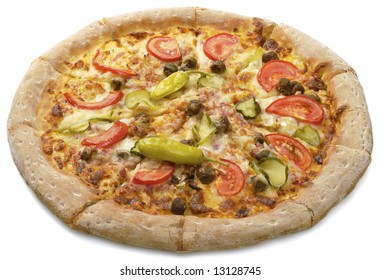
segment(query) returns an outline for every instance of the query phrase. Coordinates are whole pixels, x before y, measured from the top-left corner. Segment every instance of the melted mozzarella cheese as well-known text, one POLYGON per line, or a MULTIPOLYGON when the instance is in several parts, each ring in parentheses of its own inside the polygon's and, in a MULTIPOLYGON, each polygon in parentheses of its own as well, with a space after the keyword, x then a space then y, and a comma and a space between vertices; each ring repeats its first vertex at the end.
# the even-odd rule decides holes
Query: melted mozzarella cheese
POLYGON ((88 120, 96 118, 100 118, 111 117, 111 110, 107 108, 102 108, 104 109, 96 110, 86 110, 74 109, 73 113, 64 117, 64 118, 61 122, 58 128, 59 131, 61 131, 69 129, 72 124, 78 123, 82 121, 88 120))

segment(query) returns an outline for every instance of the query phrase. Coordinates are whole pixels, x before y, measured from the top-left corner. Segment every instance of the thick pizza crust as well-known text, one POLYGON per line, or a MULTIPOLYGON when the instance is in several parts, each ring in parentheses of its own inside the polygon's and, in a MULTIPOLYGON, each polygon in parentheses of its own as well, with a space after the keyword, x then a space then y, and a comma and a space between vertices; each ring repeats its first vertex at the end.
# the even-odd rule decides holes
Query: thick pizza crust
POLYGON ((294 200, 296 202, 306 206, 311 210, 313 224, 315 224, 323 218, 327 214, 330 209, 338 203, 353 190, 354 187, 365 171, 371 160, 370 154, 365 151, 360 151, 344 146, 337 145, 332 147, 329 158, 326 161, 323 169, 308 187, 302 190, 294 200))
POLYGON ((236 32, 242 30, 247 30, 253 33, 258 27, 257 23, 259 22, 262 26, 263 30, 263 34, 270 34, 276 25, 274 22, 264 19, 254 18, 248 17, 222 11, 218 11, 201 8, 196 8, 196 26, 203 27, 207 26, 218 29, 223 30, 227 32, 236 32))
POLYGON ((184 223, 183 230, 183 246, 180 251, 201 251, 215 249, 222 249, 235 248, 257 244, 262 241, 267 240, 311 227, 311 214, 308 208, 301 204, 290 202, 285 202, 280 204, 270 212, 258 213, 250 217, 242 219, 209 219, 187 216, 184 223))
POLYGON ((155 216, 133 210, 122 208, 115 202, 111 200, 105 200, 96 203, 87 208, 75 218, 72 226, 82 231, 126 244, 142 247, 153 248, 183 252, 235 248, 256 244, 262 241, 305 229, 311 226, 312 219, 310 210, 302 204, 290 202, 286 202, 279 205, 272 212, 260 213, 246 219, 219 219, 201 218, 189 216, 155 216))
POLYGON ((160 249, 165 250, 177 251, 181 248, 182 238, 182 229, 184 216, 156 216, 133 210, 123 208, 118 204, 112 200, 103 200, 87 208, 77 216, 72 225, 74 227, 82 231, 106 238, 118 242, 135 246, 160 249))
POLYGON ((102 19, 102 22, 111 33, 112 38, 117 38, 125 35, 131 32, 141 32, 159 31, 172 26, 180 26, 195 27, 195 8, 189 7, 178 7, 180 8, 160 9, 149 10, 131 13, 102 19))
POLYGON ((316 178, 312 181, 311 185, 301 191, 294 200, 311 210, 314 225, 328 213, 328 211, 350 193, 365 171, 371 160, 371 154, 373 142, 372 137, 372 127, 363 90, 354 70, 340 57, 331 50, 302 32, 284 24, 280 24, 273 30, 272 37, 282 45, 289 47, 315 68, 323 64, 327 65, 318 71, 327 86, 328 93, 333 100, 333 104, 336 109, 336 133, 324 161, 324 166, 316 178))
POLYGON ((37 110, 40 105, 42 96, 46 93, 47 88, 53 85, 57 79, 59 75, 51 65, 51 64, 43 60, 37 59, 32 64, 28 71, 25 75, 18 89, 14 99, 12 105, 8 120, 8 128, 12 128, 21 125, 26 125, 38 130, 41 123, 38 117, 37 110))
POLYGON ((327 81, 340 73, 349 72, 355 72, 345 61, 334 52, 327 47, 300 31, 285 24, 278 24, 273 30, 271 37, 277 41, 282 46, 291 48, 294 51, 304 60, 314 68, 323 63, 328 64, 320 69, 319 73, 322 75, 323 80, 327 81))
POLYGON ((43 54, 40 58, 47 61, 60 73, 65 73, 68 69, 68 65, 64 62, 70 61, 76 56, 81 54, 84 52, 91 50, 100 43, 111 39, 110 32, 101 21, 97 21, 91 24, 90 24, 75 34, 66 39, 59 43, 43 54))
POLYGON ((261 20, 264 25, 264 32, 272 32, 272 37, 281 44, 290 47, 304 59, 315 67, 322 63, 326 64, 321 73, 339 112, 337 116, 338 120, 337 134, 325 160, 323 169, 314 181, 291 200, 280 204, 273 210, 240 219, 217 219, 186 216, 155 216, 132 210, 128 210, 111 200, 99 200, 80 179, 60 172, 46 159, 42 150, 38 133, 39 123, 37 108, 46 89, 60 75, 55 70, 62 73, 66 71, 66 61, 84 51, 92 49, 102 41, 123 35, 127 32, 161 29, 169 25, 208 26, 234 32, 238 28, 254 28, 252 18, 198 8, 178 8, 174 9, 140 12, 106 19, 93 23, 48 51, 38 60, 33 63, 16 94, 8 122, 9 140, 12 154, 16 164, 27 183, 42 201, 62 220, 73 228, 119 242, 136 246, 175 251, 194 251, 231 248, 246 246, 279 236, 311 227, 326 215, 328 211, 349 193, 362 175, 370 161, 372 146, 372 131, 363 91, 352 68, 333 52, 308 36, 286 25, 274 26, 272 22, 261 20))
POLYGON ((357 77, 351 72, 345 72, 335 76, 328 82, 327 89, 329 93, 333 98, 334 103, 337 110, 337 120, 339 124, 334 140, 334 144, 339 145, 343 145, 355 150, 365 151, 371 153, 373 144, 372 133, 372 127, 370 117, 368 111, 364 93, 361 85, 357 77))
POLYGON ((26 182, 44 204, 65 223, 70 223, 76 215, 82 211, 86 206, 91 204, 100 199, 90 191, 79 178, 71 175, 65 174, 56 169, 46 158, 42 150, 40 138, 34 128, 24 125, 9 128, 8 133, 8 139, 10 146, 12 155, 16 165, 26 182))

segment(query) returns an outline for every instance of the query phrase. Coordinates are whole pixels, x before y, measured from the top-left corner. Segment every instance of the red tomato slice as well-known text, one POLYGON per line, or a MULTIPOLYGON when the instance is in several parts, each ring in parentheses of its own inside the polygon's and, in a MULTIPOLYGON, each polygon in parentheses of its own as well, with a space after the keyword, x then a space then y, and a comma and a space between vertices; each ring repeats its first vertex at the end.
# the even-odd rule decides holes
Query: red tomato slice
POLYGON ((128 128, 126 124, 122 122, 118 121, 115 121, 112 127, 111 127, 107 130, 101 134, 88 138, 83 139, 81 143, 84 146, 94 146, 98 148, 108 148, 113 145, 122 140, 126 137, 128 132, 128 128))
POLYGON ((106 97, 102 100, 97 102, 86 102, 80 99, 75 96, 68 93, 65 93, 64 95, 66 99, 71 105, 81 109, 95 110, 104 108, 111 105, 118 103, 122 98, 123 96, 123 92, 119 91, 116 91, 112 92, 106 97))
POLYGON ((137 171, 132 179, 132 183, 136 184, 147 185, 153 185, 165 182, 166 181, 170 179, 175 170, 175 166, 171 164, 164 164, 159 167, 154 169, 145 169, 137 171))
POLYGON ((258 83, 268 92, 272 90, 277 84, 281 78, 287 78, 292 79, 297 77, 302 73, 299 69, 291 63, 287 61, 277 60, 271 60, 263 65, 259 71, 257 77, 258 83))
POLYGON ((132 76, 136 76, 137 74, 133 70, 129 69, 121 69, 115 68, 105 65, 102 64, 97 61, 98 57, 101 55, 101 51, 98 49, 95 55, 92 60, 92 65, 93 63, 94 68, 103 72, 108 72, 119 75, 125 77, 132 76))
POLYGON ((307 122, 312 124, 319 125, 323 121, 324 117, 324 111, 321 105, 315 100, 309 97, 301 95, 295 95, 282 98, 275 101, 268 106, 265 111, 269 113, 272 113, 283 116, 289 116, 299 120, 303 122, 307 122))
POLYGON ((269 134, 265 136, 270 143, 282 156, 286 156, 289 160, 296 164, 300 169, 305 170, 311 165, 312 161, 312 156, 308 149, 302 144, 298 141, 288 136, 280 134, 269 134))
POLYGON ((231 55, 234 50, 234 46, 238 44, 239 43, 239 39, 235 36, 227 33, 221 33, 219 34, 218 34, 208 38, 205 42, 203 48, 203 50, 206 56, 212 60, 219 60, 223 61, 228 57, 231 55))
POLYGON ((173 37, 160 36, 156 36, 150 38, 146 45, 146 48, 148 52, 158 59, 163 61, 170 62, 177 61, 181 59, 181 55, 179 47, 177 43, 176 39, 172 38, 173 37))
POLYGON ((245 176, 243 172, 240 167, 236 164, 230 161, 225 159, 220 160, 229 164, 227 166, 221 165, 220 168, 223 171, 219 173, 217 178, 215 182, 215 185, 217 189, 217 193, 221 196, 235 195, 241 191, 244 185, 245 181, 245 176))

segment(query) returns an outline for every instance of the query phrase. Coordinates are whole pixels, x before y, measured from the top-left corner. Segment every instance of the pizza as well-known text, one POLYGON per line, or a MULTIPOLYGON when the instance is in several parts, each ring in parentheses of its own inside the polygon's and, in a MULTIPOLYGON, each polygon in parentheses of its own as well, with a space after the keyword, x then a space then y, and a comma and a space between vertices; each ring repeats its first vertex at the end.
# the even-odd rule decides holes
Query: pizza
POLYGON ((327 212, 351 191, 370 163, 372 147, 372 130, 364 93, 354 70, 334 52, 303 33, 287 25, 266 20, 200 8, 178 8, 142 11, 108 18, 92 23, 46 52, 34 61, 17 90, 8 120, 9 143, 15 163, 26 182, 46 206, 71 228, 126 244, 172 251, 194 251, 243 247, 311 227, 323 218, 327 212))

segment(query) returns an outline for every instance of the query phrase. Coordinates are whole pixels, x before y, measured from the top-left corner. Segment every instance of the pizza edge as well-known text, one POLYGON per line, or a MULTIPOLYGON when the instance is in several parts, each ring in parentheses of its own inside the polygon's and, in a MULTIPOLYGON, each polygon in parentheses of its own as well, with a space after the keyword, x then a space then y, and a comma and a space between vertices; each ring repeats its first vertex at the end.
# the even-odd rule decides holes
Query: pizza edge
MULTIPOLYGON (((284 202, 271 211, 257 214, 244 219, 218 219, 176 216, 154 216, 133 210, 124 209, 111 200, 98 200, 79 179, 72 175, 64 175, 49 164, 41 149, 36 131, 36 111, 38 98, 57 73, 51 69, 45 73, 38 67, 48 67, 46 60, 59 72, 65 71, 65 65, 61 62, 75 50, 83 51, 109 36, 110 32, 114 34, 109 25, 113 17, 90 25, 50 50, 32 65, 16 94, 8 123, 9 144, 16 164, 27 183, 44 203, 61 219, 72 227, 86 232, 131 245, 177 251, 193 251, 232 248, 250 245, 268 239, 309 228, 320 220, 333 206, 350 192, 369 164, 372 145, 372 134, 370 121, 363 92, 354 71, 339 57, 330 50, 301 32, 284 25, 275 26, 272 37, 296 49, 301 56, 314 65, 322 62, 314 54, 320 54, 331 65, 324 69, 323 80, 337 79, 328 86, 337 103, 336 108, 347 106, 339 117, 339 123, 334 145, 328 152, 327 164, 313 182, 311 187, 304 190, 293 200, 284 202), (353 83, 348 99, 345 85, 337 80, 345 75, 348 83, 353 83), (337 177, 332 175, 344 167, 351 171, 344 174, 341 182, 337 182, 337 177), (353 135, 360 136, 361 142, 353 142, 353 135), (63 184, 70 187, 65 190, 56 187, 63 184), (352 104, 353 98, 357 98, 360 105, 352 104), (351 123, 356 125, 350 131, 347 126, 351 123), (25 110, 21 110, 19 103, 24 105, 25 110), (366 128, 360 132, 355 127, 366 128), (36 88, 38 95, 33 95, 36 88), (322 200, 323 196, 330 199, 322 200), (83 41, 84 34, 87 40, 83 41), (310 47, 314 48, 311 53, 310 47)), ((226 29, 233 29, 236 21, 232 20, 228 26, 225 22, 226 16, 244 18, 233 14, 202 9, 184 8, 185 20, 181 21, 181 12, 177 10, 175 22, 188 22, 190 14, 199 15, 198 22, 202 22, 200 14, 205 15, 205 25, 212 14, 213 19, 223 23, 226 29)), ((123 22, 125 17, 134 20, 134 13, 114 20, 123 22)), ((153 11, 140 12, 143 18, 152 16, 153 11)), ((118 32, 125 32, 127 27, 120 26, 118 32)), ((167 15, 172 16, 174 9, 168 9, 167 15)), ((160 27, 157 22, 152 21, 155 27, 160 27)), ((247 22, 252 22, 252 18, 246 18, 247 22)), ((140 28, 151 28, 145 24, 140 28)), ((153 12, 157 16, 159 12, 153 12)))

